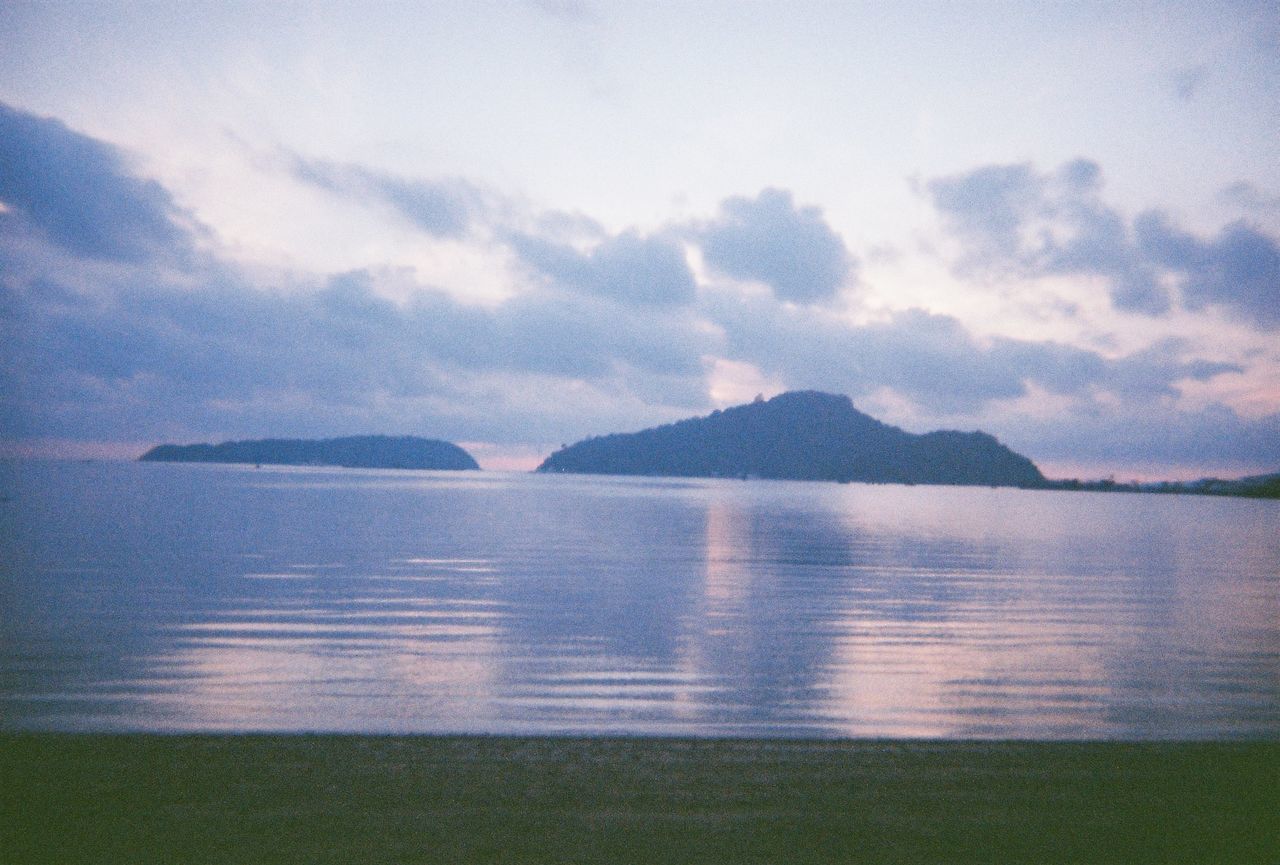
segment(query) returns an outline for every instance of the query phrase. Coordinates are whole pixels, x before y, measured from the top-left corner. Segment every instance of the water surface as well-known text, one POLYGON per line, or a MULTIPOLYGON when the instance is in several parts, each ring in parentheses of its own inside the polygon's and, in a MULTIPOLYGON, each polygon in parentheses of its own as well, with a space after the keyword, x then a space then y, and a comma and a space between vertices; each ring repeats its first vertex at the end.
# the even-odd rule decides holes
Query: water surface
POLYGON ((228 730, 1179 739, 1280 736, 1280 503, 1237 499, 956 488, 161 464, 0 463, 0 726, 9 729, 110 730, 228 730))

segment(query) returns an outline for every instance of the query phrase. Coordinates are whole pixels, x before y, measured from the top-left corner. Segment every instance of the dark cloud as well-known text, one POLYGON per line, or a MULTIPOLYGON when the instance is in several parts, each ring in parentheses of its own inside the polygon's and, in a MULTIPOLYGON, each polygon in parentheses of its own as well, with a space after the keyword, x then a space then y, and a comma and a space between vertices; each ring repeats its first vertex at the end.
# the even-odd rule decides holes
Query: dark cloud
POLYGON ((1057 231, 1047 230, 1041 234, 1040 247, 1030 255, 1028 262, 1034 271, 1053 274, 1088 274, 1109 279, 1112 304, 1118 309, 1150 315, 1161 315, 1171 310, 1172 302, 1168 289, 1160 282, 1157 270, 1135 250, 1132 230, 1120 214, 1100 203, 1091 191, 1073 186, 1047 211, 1057 223, 1057 231))
POLYGON ((1174 92, 1178 99, 1184 102, 1189 102, 1193 101, 1202 88, 1208 78, 1208 69, 1202 64, 1183 68, 1174 73, 1172 81, 1174 92))
POLYGON ((1280 466, 1280 413, 1254 419, 1244 418, 1225 405, 1215 404, 1192 412, 1153 406, 1089 404, 1051 418, 1007 417, 1002 422, 1001 439, 1039 460, 1105 464, 1194 465, 1207 462, 1245 466, 1280 466))
MULTIPOLYGON (((455 436, 510 441, 553 429, 557 437, 571 434, 576 409, 586 418, 632 417, 676 404, 693 411, 706 406, 703 357, 715 348, 715 334, 688 313, 695 287, 678 240, 627 233, 608 238, 595 225, 590 255, 530 236, 520 251, 549 278, 545 285, 488 308, 464 304, 444 292, 409 283, 403 274, 360 272, 303 281, 284 290, 266 289, 239 270, 207 256, 159 266, 143 252, 180 247, 186 238, 162 189, 126 176, 114 151, 49 121, 34 121, 9 113, 4 120, 17 123, 71 148, 64 160, 44 157, 5 138, 6 160, 4 226, 11 242, 0 246, 0 388, 0 435, 119 439, 155 438, 167 431, 223 430, 233 434, 309 434, 367 429, 371 420, 399 430, 410 417, 448 421, 455 436), (101 224, 62 226, 85 189, 95 193, 101 224), (114 269, 93 268, 55 250, 64 248, 115 260, 114 269), (37 195, 51 176, 62 197, 37 195), (527 397, 545 393, 538 418, 527 397), (73 189, 63 174, 88 179, 73 189), (20 164, 32 178, 8 170, 20 164)), ((384 203, 438 237, 464 233, 485 204, 467 184, 412 182, 351 166, 297 160, 290 170, 315 186, 384 203)), ((534 222, 540 232, 581 236, 591 225, 580 219, 534 222)))
POLYGON ((1102 174, 1100 165, 1092 160, 1080 158, 1066 162, 1059 170, 1058 175, 1065 183, 1067 188, 1077 193, 1090 193, 1098 191, 1101 186, 1102 174))
POLYGON ((1040 215, 1044 206, 1043 191, 1046 181, 1027 164, 985 166, 964 174, 935 179, 927 183, 926 189, 934 204, 957 234, 978 247, 976 251, 989 260, 996 257, 1018 258, 1023 244, 1023 228, 1028 221, 1040 215))
POLYGON ((1185 359, 1188 347, 1180 340, 1165 340, 1138 352, 1117 358, 1107 358, 1093 351, 1055 343, 996 339, 989 350, 994 361, 1026 381, 1035 383, 1050 392, 1064 395, 1083 396, 1105 392, 1120 397, 1145 403, 1163 397, 1178 397, 1177 384, 1184 381, 1206 381, 1220 375, 1245 371, 1240 365, 1197 358, 1185 359))
POLYGON ((1187 346, 1177 341, 1165 341, 1125 357, 1108 358, 1094 351, 1054 343, 998 339, 986 345, 977 341, 957 319, 916 310, 901 311, 885 321, 857 326, 817 310, 791 308, 761 299, 740 299, 722 295, 715 298, 708 312, 725 331, 726 349, 732 359, 748 362, 793 387, 819 388, 859 396, 887 387, 906 397, 924 412, 940 415, 973 414, 995 402, 1025 395, 1029 384, 1091 402, 1103 393, 1144 403, 1178 395, 1178 383, 1190 380, 1204 381, 1223 374, 1243 372, 1238 365, 1187 356, 1187 346))
POLYGON ((75 256, 132 263, 155 259, 180 259, 190 254, 189 220, 158 183, 133 177, 117 149, 71 130, 57 120, 38 117, 0 103, 0 201, 7 210, 0 212, 0 235, 37 233, 75 256))
POLYGON ((633 231, 602 240, 590 253, 581 253, 571 246, 530 234, 514 233, 507 240, 524 262, 565 289, 608 297, 628 304, 649 305, 685 304, 694 298, 696 285, 680 244, 673 239, 660 236, 643 237, 633 231))
POLYGON ((982 411, 992 403, 1025 395, 1030 384, 1091 403, 1105 393, 1139 404, 1179 395, 1179 383, 1244 372, 1243 366, 1191 356, 1187 343, 1168 339, 1121 358, 1063 344, 1003 338, 980 344, 956 319, 919 310, 905 310, 875 324, 855 325, 821 311, 784 306, 764 299, 740 299, 721 294, 709 300, 708 314, 723 329, 730 360, 744 361, 796 388, 815 388, 861 396, 889 387, 932 415, 963 415, 982 411))
POLYGON ((1101 169, 1094 161, 1079 159, 1068 162, 1052 174, 1040 174, 1029 164, 985 166, 960 175, 930 181, 925 188, 950 229, 966 244, 960 266, 961 273, 988 270, 1026 275, 1087 274, 1108 278, 1113 302, 1119 309, 1156 315, 1169 311, 1171 298, 1151 268, 1135 253, 1131 230, 1121 215, 1100 202, 1101 169))
MULTIPOLYGON (((708 292, 694 305, 638 305, 550 286, 490 307, 469 306, 440 291, 404 284, 402 275, 356 272, 283 291, 263 291, 232 270, 213 268, 169 283, 141 269, 87 286, 54 278, 26 281, 9 273, 0 278, 0 335, 13 362, 4 364, 0 435, 134 439, 329 433, 392 430, 496 441, 560 441, 687 416, 706 408, 705 358, 724 357, 752 364, 789 387, 812 387, 864 397, 886 387, 910 400, 924 417, 976 416, 1036 385, 1102 411, 1113 395, 1139 413, 1177 394, 1179 383, 1239 371, 1239 367, 1188 355, 1187 346, 1170 341, 1118 360, 1070 346, 1012 340, 978 341, 955 319, 914 309, 859 327, 820 308, 726 290, 708 292), (382 280, 400 280, 390 287, 408 300, 392 302, 378 292, 382 280)), ((983 424, 1003 435, 1000 422, 983 424)))
POLYGON ((1280 326, 1280 246, 1276 239, 1247 224, 1238 222, 1224 228, 1209 246, 1209 266, 1188 272, 1184 294, 1188 306, 1194 310, 1205 304, 1220 304, 1271 329, 1280 326))
POLYGON ((473 217, 483 206, 483 195, 473 186, 461 180, 432 181, 403 178, 357 165, 314 160, 292 155, 289 159, 290 170, 297 179, 339 195, 377 203, 390 208, 416 227, 434 236, 452 238, 464 235, 469 227, 473 217))
POLYGON ((340 395, 394 382, 401 391, 413 377, 393 347, 404 344, 394 331, 403 323, 390 306, 339 282, 308 296, 260 292, 231 280, 206 282, 196 291, 185 291, 173 284, 121 285, 110 291, 95 290, 95 299, 76 305, 52 305, 34 291, 23 297, 21 341, 31 368, 43 379, 32 384, 74 384, 86 400, 141 384, 167 382, 197 400, 233 400, 264 392, 312 391, 340 395))
POLYGON ((988 401, 1021 396, 1026 390, 1016 371, 1006 368, 975 342, 971 334, 955 319, 914 309, 894 314, 891 320, 854 329, 851 338, 857 345, 871 384, 889 387, 934 411, 949 413, 973 411, 988 401))
POLYGON ((1209 305, 1218 305, 1241 317, 1267 328, 1280 327, 1280 242, 1242 221, 1224 227, 1215 238, 1205 240, 1174 227, 1166 217, 1157 213, 1144 213, 1135 220, 1139 247, 1145 255, 1181 278, 1184 306, 1195 311, 1209 305))
MULTIPOLYGON (((525 294, 492 308, 469 306, 439 291, 409 285, 407 302, 392 302, 378 293, 380 274, 349 273, 287 291, 265 291, 247 283, 233 270, 212 269, 170 283, 153 274, 128 273, 90 286, 0 279, 0 339, 13 363, 5 363, 4 436, 32 435, 128 439, 154 437, 173 427, 271 434, 270 417, 295 428, 309 424, 313 434, 378 416, 402 429, 395 407, 407 418, 432 405, 432 416, 462 414, 477 422, 504 398, 504 389, 527 388, 531 380, 573 382, 587 388, 651 394, 655 405, 705 402, 701 357, 714 347, 711 336, 685 315, 655 308, 638 310, 604 298, 548 292, 525 294), (486 398, 466 391, 485 381, 486 398), (266 428, 243 429, 250 420, 266 428)), ((478 427, 504 430, 505 440, 519 439, 518 421, 487 418, 478 427)), ((543 406, 549 418, 562 414, 561 406, 553 400, 543 406)))
POLYGON ((1219 197, 1224 201, 1249 211, 1264 212, 1273 212, 1280 211, 1280 196, 1267 193, 1255 184, 1247 181, 1238 181, 1227 186, 1220 192, 1219 197))
POLYGON ((726 331, 726 353, 734 359, 750 363, 790 387, 813 387, 868 398, 884 387, 908 398, 914 407, 918 431, 951 425, 962 416, 1036 460, 1159 464, 1218 462, 1251 466, 1280 464, 1280 414, 1251 421, 1222 406, 1183 412, 1172 405, 1182 383, 1244 372, 1240 365, 1193 356, 1188 345, 1168 339, 1126 356, 1108 357, 1091 350, 1056 343, 1006 339, 978 342, 957 320, 912 309, 873 325, 855 326, 813 309, 796 309, 755 299, 745 301, 722 295, 710 313, 726 331), (1025 416, 1003 401, 1027 394, 1032 385, 1067 399, 1051 417, 1025 416))
POLYGON ((754 199, 735 197, 723 202, 719 218, 697 232, 706 262, 720 272, 733 278, 760 281, 770 286, 778 298, 799 303, 813 303, 828 299, 850 280, 856 264, 840 237, 826 223, 820 210, 815 207, 796 207, 789 192, 777 189, 765 189, 754 199))
POLYGON ((1138 246, 1145 256, 1165 268, 1181 271, 1201 269, 1208 265, 1209 255, 1207 245, 1194 236, 1173 226, 1165 215, 1157 212, 1149 211, 1138 216, 1134 222, 1138 246))
POLYGON ((631 368, 666 376, 702 376, 701 356, 715 345, 686 313, 621 306, 605 299, 564 296, 556 294, 534 294, 515 297, 496 311, 496 319, 504 335, 504 359, 510 368, 578 378, 600 378, 613 374, 621 363, 631 368))
POLYGON ((1107 279, 1112 303, 1117 309, 1158 316, 1172 310, 1175 285, 1183 307, 1193 311, 1213 306, 1266 330, 1280 326, 1280 241, 1251 225, 1240 221, 1227 226, 1214 238, 1205 239, 1178 228, 1160 213, 1144 213, 1131 221, 1099 199, 1100 176, 1096 164, 1078 159, 1051 175, 1037 173, 1027 165, 987 166, 966 174, 930 182, 926 189, 946 222, 967 247, 959 269, 990 268, 1031 276, 1081 274, 1107 279))
MULTIPOLYGON (((1117 359, 1078 347, 1013 339, 979 340, 956 319, 912 309, 857 326, 821 303, 852 282, 855 262, 815 208, 797 207, 786 191, 726 200, 716 221, 649 235, 607 232, 587 219, 563 214, 523 215, 521 232, 507 226, 512 216, 464 183, 407 181, 355 166, 299 161, 289 169, 313 185, 392 208, 433 236, 458 237, 479 229, 507 246, 536 277, 524 291, 494 305, 471 305, 400 272, 374 270, 310 277, 279 289, 210 254, 195 255, 183 217, 160 187, 130 176, 116 151, 50 122, 9 110, 0 115, 3 154, 0 232, 0 437, 138 440, 400 431, 493 442, 553 442, 675 419, 707 409, 707 369, 714 357, 746 362, 790 388, 809 387, 867 397, 887 389, 932 419, 971 417, 1037 456, 1091 447, 1080 438, 1007 415, 1009 402, 1039 388, 1060 396, 1072 408, 1064 420, 1108 439, 1088 452, 1123 452, 1138 435, 1150 435, 1185 383, 1243 371, 1172 340, 1117 359), (684 257, 689 244, 700 245, 708 265, 733 278, 764 281, 773 292, 742 292, 729 285, 698 288, 684 257), (1012 438, 1039 432, 1048 444, 1012 438)), ((1119 305, 1129 284, 1134 306, 1152 311, 1169 283, 1188 308, 1215 305, 1275 326, 1276 243, 1243 222, 1207 239, 1182 231, 1157 213, 1128 222, 1100 202, 1097 164, 1080 159, 1046 175, 1025 166, 997 167, 929 184, 940 210, 976 255, 1032 273, 1093 273, 1110 280, 1119 305)), ((1205 445, 1209 418, 1224 420, 1234 453, 1262 453, 1254 433, 1275 428, 1227 414, 1173 414, 1182 431, 1166 452, 1205 445)))
POLYGON ((1040 248, 1034 251, 1033 263, 1051 272, 1071 273, 1076 272, 1113 273, 1135 265, 1130 228, 1119 213, 1103 205, 1091 194, 1080 194, 1073 189, 1044 210, 1045 215, 1060 224, 1048 226, 1039 238, 1040 248))

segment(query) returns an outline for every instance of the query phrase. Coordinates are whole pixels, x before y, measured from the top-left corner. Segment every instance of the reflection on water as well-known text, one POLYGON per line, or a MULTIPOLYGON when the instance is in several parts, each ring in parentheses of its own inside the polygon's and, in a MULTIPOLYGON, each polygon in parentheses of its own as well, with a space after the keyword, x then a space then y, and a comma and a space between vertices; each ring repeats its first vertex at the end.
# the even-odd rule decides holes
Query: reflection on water
POLYGON ((169 465, 164 464, 0 464, 0 603, 0 727, 11 729, 290 730, 674 733, 708 735, 1173 738, 1276 736, 1280 731, 1280 513, 1276 502, 978 489, 169 465))

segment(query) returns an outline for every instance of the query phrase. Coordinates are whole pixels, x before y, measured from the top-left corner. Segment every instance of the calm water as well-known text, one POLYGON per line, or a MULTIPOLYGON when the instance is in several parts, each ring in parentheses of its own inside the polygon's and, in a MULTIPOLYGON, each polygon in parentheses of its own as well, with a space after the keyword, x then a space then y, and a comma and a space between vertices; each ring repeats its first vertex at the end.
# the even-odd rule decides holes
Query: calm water
POLYGON ((0 463, 0 728, 21 729, 452 731, 984 737, 1223 738, 1280 736, 1280 503, 1227 499, 777 482, 696 481, 106 463, 0 463))

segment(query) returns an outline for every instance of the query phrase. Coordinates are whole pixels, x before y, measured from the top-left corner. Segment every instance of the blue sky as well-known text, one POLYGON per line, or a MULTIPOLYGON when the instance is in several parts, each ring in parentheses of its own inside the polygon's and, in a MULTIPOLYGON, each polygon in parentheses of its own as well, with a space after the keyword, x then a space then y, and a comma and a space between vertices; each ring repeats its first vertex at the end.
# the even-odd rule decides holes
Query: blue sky
POLYGON ((385 432, 436 436, 464 443, 486 467, 529 467, 564 441, 671 420, 793 388, 847 392, 862 410, 911 430, 984 428, 1055 475, 1169 477, 1248 473, 1280 467, 1280 73, 1280 13, 1269 3, 542 3, 9 3, 0 8, 0 361, 0 451, 22 454, 135 454, 153 442, 385 432))

